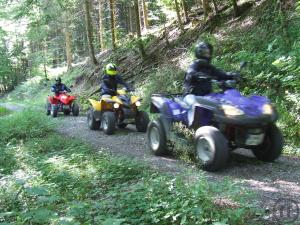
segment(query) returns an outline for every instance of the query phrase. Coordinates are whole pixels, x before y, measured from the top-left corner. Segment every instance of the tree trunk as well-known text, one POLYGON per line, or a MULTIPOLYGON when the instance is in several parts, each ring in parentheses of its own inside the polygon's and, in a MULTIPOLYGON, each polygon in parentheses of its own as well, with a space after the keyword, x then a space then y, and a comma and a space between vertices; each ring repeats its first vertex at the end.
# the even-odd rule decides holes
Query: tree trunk
POLYGON ((100 43, 101 51, 105 50, 104 40, 104 36, 103 35, 105 31, 104 29, 103 22, 103 15, 102 10, 103 4, 103 0, 98 0, 99 8, 99 12, 98 10, 99 16, 99 35, 100 43))
POLYGON ((144 59, 146 55, 143 44, 141 37, 141 29, 140 24, 139 7, 138 0, 134 0, 134 7, 136 19, 136 27, 138 42, 139 49, 141 54, 144 59))
POLYGON ((217 2, 216 4, 216 0, 212 0, 215 11, 215 13, 217 16, 219 12, 217 2))
POLYGON ((178 2, 178 0, 175 0, 175 7, 178 20, 179 27, 181 32, 185 31, 184 30, 181 18, 180 12, 180 8, 178 2))
POLYGON ((92 62, 94 65, 98 65, 98 63, 96 59, 95 54, 93 42, 93 30, 91 18, 90 11, 90 1, 88 0, 84 0, 85 15, 86 27, 87 39, 88 43, 89 51, 90 58, 92 62))
POLYGON ((111 30, 111 34, 112 46, 114 50, 116 47, 116 35, 115 28, 116 30, 115 23, 115 0, 109 0, 110 4, 110 14, 111 30))
POLYGON ((149 28, 148 17, 148 10, 147 5, 145 1, 146 0, 142 0, 143 12, 144 27, 145 31, 146 30, 149 28))
POLYGON ((73 57, 72 50, 72 34, 70 28, 69 14, 66 12, 65 14, 64 12, 65 28, 64 26, 65 43, 66 48, 65 53, 66 51, 66 57, 68 70, 71 70, 72 68, 73 57))
POLYGON ((129 25, 130 33, 134 33, 134 27, 133 23, 134 19, 132 13, 133 15, 132 11, 132 7, 130 5, 129 7, 129 25))
POLYGON ((239 15, 239 9, 237 4, 237 0, 232 0, 232 2, 234 10, 234 15, 237 16, 239 15))
POLYGON ((72 53, 72 35, 69 28, 67 28, 69 27, 65 28, 65 32, 66 46, 66 50, 67 64, 68 70, 72 69, 72 64, 73 60, 72 53))
POLYGON ((211 10, 209 3, 209 0, 202 0, 202 4, 204 11, 204 15, 206 18, 209 14, 211 10))
POLYGON ((44 38, 43 45, 43 65, 45 80, 48 80, 47 71, 47 43, 46 38, 44 38))
POLYGON ((187 5, 186 0, 182 0, 182 6, 184 14, 185 23, 188 23, 189 21, 188 13, 188 9, 187 5))
POLYGON ((167 48, 168 47, 170 47, 169 36, 168 31, 166 27, 166 25, 164 22, 164 34, 167 48))

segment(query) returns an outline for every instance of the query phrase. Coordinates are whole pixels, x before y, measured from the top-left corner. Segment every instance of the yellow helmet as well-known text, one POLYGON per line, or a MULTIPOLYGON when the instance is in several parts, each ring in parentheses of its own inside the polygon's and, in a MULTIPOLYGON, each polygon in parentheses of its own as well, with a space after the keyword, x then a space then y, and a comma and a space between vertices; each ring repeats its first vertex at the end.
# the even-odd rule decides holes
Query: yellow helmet
POLYGON ((105 71, 105 72, 107 75, 114 76, 118 74, 118 72, 116 64, 111 63, 107 65, 106 64, 105 71))

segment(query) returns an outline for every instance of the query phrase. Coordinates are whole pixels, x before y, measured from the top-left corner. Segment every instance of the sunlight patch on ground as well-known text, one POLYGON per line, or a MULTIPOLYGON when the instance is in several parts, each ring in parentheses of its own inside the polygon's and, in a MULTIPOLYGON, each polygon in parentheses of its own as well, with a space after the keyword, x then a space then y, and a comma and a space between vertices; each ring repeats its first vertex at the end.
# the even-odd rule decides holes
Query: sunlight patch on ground
POLYGON ((62 75, 62 74, 67 72, 67 66, 63 66, 63 67, 50 68, 48 67, 47 69, 49 78, 54 78, 62 75))

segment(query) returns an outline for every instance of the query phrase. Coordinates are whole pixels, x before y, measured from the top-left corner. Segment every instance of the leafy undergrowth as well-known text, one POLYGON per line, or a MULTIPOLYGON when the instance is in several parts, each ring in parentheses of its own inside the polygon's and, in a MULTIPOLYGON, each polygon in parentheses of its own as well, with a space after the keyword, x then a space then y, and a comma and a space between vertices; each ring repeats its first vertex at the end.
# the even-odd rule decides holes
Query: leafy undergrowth
POLYGON ((8 114, 11 112, 9 110, 5 108, 0 106, 0 116, 3 116, 8 114))
POLYGON ((244 224, 249 222, 254 214, 242 201, 246 195, 243 190, 230 183, 225 182, 221 188, 217 185, 208 184, 204 179, 189 183, 185 178, 162 175, 137 162, 122 158, 113 157, 102 152, 96 152, 87 145, 75 139, 66 138, 52 131, 53 124, 47 121, 43 115, 30 111, 23 113, 15 113, 7 117, 0 118, 0 219, 0 223, 13 224, 244 224), (221 204, 216 201, 217 196, 231 200, 232 204, 221 204), (229 190, 227 194, 224 190, 229 190))

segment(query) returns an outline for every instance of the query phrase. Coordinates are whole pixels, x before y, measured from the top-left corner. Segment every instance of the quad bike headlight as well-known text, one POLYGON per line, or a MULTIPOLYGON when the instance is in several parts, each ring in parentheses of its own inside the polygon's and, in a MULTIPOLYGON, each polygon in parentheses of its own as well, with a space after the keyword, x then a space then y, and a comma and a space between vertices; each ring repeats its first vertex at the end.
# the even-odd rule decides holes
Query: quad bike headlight
POLYGON ((262 108, 262 110, 263 114, 268 115, 272 115, 274 111, 273 112, 273 108, 271 104, 264 104, 262 108))
POLYGON ((234 106, 230 105, 222 105, 221 107, 223 110, 225 115, 230 116, 237 116, 244 115, 244 111, 234 106))
POLYGON ((134 104, 138 107, 141 106, 141 102, 139 101, 138 101, 134 104))
POLYGON ((120 105, 119 103, 114 103, 114 105, 113 105, 115 109, 117 109, 121 106, 120 105))

